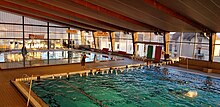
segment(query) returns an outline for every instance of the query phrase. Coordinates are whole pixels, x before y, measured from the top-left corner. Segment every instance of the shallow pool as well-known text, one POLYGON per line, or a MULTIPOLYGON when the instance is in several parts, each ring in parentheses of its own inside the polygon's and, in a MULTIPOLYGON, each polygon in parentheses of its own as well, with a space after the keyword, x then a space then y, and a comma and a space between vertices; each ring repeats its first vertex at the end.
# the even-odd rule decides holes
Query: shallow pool
POLYGON ((99 73, 95 75, 90 74, 89 76, 85 76, 81 77, 78 75, 73 75, 69 78, 55 79, 45 79, 38 81, 34 81, 33 87, 33 91, 49 105, 52 107, 97 107, 101 106, 116 107, 220 107, 220 81, 219 79, 188 73, 172 69, 169 69, 169 74, 160 71, 156 71, 151 68, 143 67, 144 68, 126 69, 119 71, 115 70, 111 73, 105 74, 99 73), (197 92, 197 96, 192 98, 184 95, 191 90, 197 92))

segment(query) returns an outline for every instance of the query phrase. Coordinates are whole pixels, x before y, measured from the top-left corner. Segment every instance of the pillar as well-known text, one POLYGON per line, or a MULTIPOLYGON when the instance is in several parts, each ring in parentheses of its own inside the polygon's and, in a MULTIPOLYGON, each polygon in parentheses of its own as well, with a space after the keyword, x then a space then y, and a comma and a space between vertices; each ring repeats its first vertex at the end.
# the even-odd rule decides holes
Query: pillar
MULTIPOLYGON (((49 33, 49 22, 47 22, 47 49, 49 50, 50 48, 49 33)), ((47 52, 47 63, 49 66, 49 51, 48 51, 47 52)))
POLYGON ((180 41, 179 54, 179 58, 181 56, 182 50, 182 46, 183 36, 183 32, 181 32, 180 41))
POLYGON ((80 35, 81 33, 81 41, 82 45, 86 45, 85 40, 85 31, 81 31, 80 35))
POLYGON ((133 33, 135 32, 132 32, 133 46, 133 55, 136 56, 137 56, 137 50, 138 52, 137 48, 137 44, 136 41, 138 40, 138 36, 137 32, 133 33))
POLYGON ((110 32, 111 45, 112 52, 116 51, 115 50, 115 33, 114 32, 110 32))
POLYGON ((23 47, 25 47, 25 39, 24 26, 24 16, 22 16, 22 25, 23 37, 23 47))
POLYGON ((96 48, 97 49, 99 49, 100 45, 99 47, 98 41, 99 42, 97 38, 97 32, 95 32, 93 33, 94 37, 94 40, 96 48))
POLYGON ((92 32, 94 43, 94 47, 96 50, 96 41, 94 32, 92 32))
POLYGON ((210 33, 209 36, 210 34, 209 38, 210 36, 209 41, 209 61, 212 62, 213 62, 214 54, 215 45, 216 37, 216 33, 210 33))
MULTIPOLYGON (((24 16, 22 16, 22 25, 23 37, 23 45, 22 49, 25 47, 25 39, 24 26, 24 16)), ((23 67, 25 67, 26 63, 25 65, 25 60, 26 60, 25 56, 23 56, 23 67)), ((23 51, 24 50, 22 50, 22 51, 23 51)), ((22 55, 23 55, 23 54, 22 53, 22 55)))
POLYGON ((49 34, 49 22, 47 22, 47 48, 49 51, 50 47, 49 34))
POLYGON ((192 58, 196 58, 196 54, 195 56, 196 51, 195 53, 196 47, 197 35, 197 33, 195 33, 194 41, 194 45, 193 50, 192 58))
POLYGON ((169 54, 169 48, 170 40, 169 42, 170 38, 170 32, 165 32, 164 35, 164 48, 165 54, 169 54))
MULTIPOLYGON (((70 33, 68 33, 68 49, 70 49, 70 39, 71 41, 70 37, 70 33)), ((70 30, 70 27, 68 27, 68 30, 70 30)))

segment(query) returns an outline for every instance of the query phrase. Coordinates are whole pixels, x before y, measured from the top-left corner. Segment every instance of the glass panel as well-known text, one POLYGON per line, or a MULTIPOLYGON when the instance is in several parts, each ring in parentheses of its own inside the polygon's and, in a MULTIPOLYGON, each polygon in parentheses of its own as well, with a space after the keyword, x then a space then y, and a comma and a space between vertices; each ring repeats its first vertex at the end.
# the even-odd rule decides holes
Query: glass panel
POLYGON ((67 44, 69 44, 64 40, 68 40, 68 34, 66 32, 67 28, 61 28, 53 27, 49 27, 49 32, 50 32, 49 34, 50 38, 49 36, 50 42, 50 49, 56 49, 67 48, 67 44))
MULTIPOLYGON (((71 38, 70 44, 72 44, 75 48, 80 47, 78 46, 82 44, 81 39, 81 33, 78 29, 76 34, 70 34, 70 40, 71 38)), ((71 30, 73 30, 72 27, 71 30)), ((75 30, 75 29, 74 28, 74 30, 75 30)))
MULTIPOLYGON (((215 45, 214 56, 214 62, 220 62, 220 45, 215 45)), ((219 42, 219 40, 216 40, 216 42, 219 42)))
POLYGON ((27 49, 31 49, 33 50, 38 49, 36 50, 43 49, 47 49, 47 27, 31 26, 25 26, 25 45, 27 49))
POLYGON ((85 32, 84 36, 85 34, 85 45, 89 45, 91 49, 92 48, 95 48, 94 44, 94 40, 92 32, 85 32))
POLYGON ((22 38, 23 37, 22 32, 22 26, 20 25, 12 25, 0 24, 0 38, 22 38))
POLYGON ((34 19, 26 17, 24 19, 24 23, 27 24, 40 25, 47 25, 47 22, 41 21, 34 19))
POLYGON ((129 33, 119 32, 115 32, 115 38, 111 38, 114 39, 115 39, 115 50, 113 51, 123 51, 129 54, 133 54, 133 44, 132 35, 129 33))
POLYGON ((146 56, 146 48, 144 44, 138 43, 137 44, 137 56, 140 57, 146 56))
POLYGON ((3 23, 15 23, 22 24, 22 16, 16 15, 11 13, 0 11, 0 22, 3 23))
POLYGON ((107 36, 98 36, 97 38, 96 36, 97 42, 97 49, 109 48, 107 49, 111 50, 111 46, 110 37, 109 36, 105 37, 107 36))
POLYGON ((204 60, 208 60, 209 54, 209 37, 205 36, 200 33, 196 33, 186 32, 182 33, 180 32, 176 32, 172 34, 170 34, 170 43, 169 50, 172 58, 176 58, 180 56, 194 59, 204 60), (182 34, 184 35, 181 35, 182 34), (186 50, 188 51, 185 51, 186 50))
POLYGON ((12 25, 0 24, 0 39, 1 37, 0 42, 0 51, 4 51, 17 50, 22 48, 23 41, 22 40, 23 34, 22 30, 22 26, 20 25, 12 25))
POLYGON ((195 49, 195 59, 203 60, 207 60, 208 62, 209 56, 209 44, 196 44, 195 49))
POLYGON ((180 43, 178 43, 171 41, 169 45, 169 50, 171 59, 172 58, 178 58, 180 55, 180 43))
POLYGON ((164 42, 163 37, 164 36, 160 33, 158 34, 157 32, 156 34, 151 32, 138 32, 138 41, 143 42, 152 42, 163 43, 164 42))

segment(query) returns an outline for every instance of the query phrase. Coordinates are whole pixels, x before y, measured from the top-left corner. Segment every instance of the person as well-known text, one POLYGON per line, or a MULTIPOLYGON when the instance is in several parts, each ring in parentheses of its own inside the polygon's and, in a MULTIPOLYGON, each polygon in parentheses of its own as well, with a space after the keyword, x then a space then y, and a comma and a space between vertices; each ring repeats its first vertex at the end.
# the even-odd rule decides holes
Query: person
POLYGON ((162 71, 162 72, 164 75, 168 75, 169 74, 169 70, 167 68, 163 68, 162 71))
POLYGON ((27 55, 27 51, 26 47, 22 47, 21 52, 23 56, 26 56, 27 55))
POLYGON ((86 55, 85 52, 82 56, 81 63, 82 69, 85 69, 85 63, 86 55))
POLYGON ((212 86, 213 83, 211 77, 207 76, 206 80, 204 81, 205 87, 206 85, 208 89, 211 85, 212 86))

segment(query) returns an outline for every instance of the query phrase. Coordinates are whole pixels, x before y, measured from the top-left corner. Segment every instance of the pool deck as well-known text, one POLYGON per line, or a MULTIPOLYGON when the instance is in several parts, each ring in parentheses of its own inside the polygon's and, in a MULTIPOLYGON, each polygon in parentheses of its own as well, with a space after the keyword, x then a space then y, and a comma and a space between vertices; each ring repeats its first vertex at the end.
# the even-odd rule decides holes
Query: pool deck
MULTIPOLYGON (((0 106, 3 107, 25 107, 26 105, 26 101, 24 98, 10 82, 10 80, 14 80, 15 78, 19 78, 24 77, 24 74, 31 76, 32 75, 37 76, 41 75, 45 75, 61 73, 72 72, 77 71, 81 71, 82 69, 80 64, 70 64, 66 65, 48 66, 42 67, 24 68, 14 69, 4 70, 0 70, 0 82, 1 80, 0 89, 0 106)), ((86 64, 86 69, 99 68, 116 66, 120 66, 132 64, 142 64, 145 62, 135 60, 127 59, 129 58, 124 58, 124 60, 110 61, 103 62, 89 63, 86 64)))
POLYGON ((195 74, 199 75, 203 75, 215 78, 220 78, 220 74, 212 73, 207 73, 196 70, 184 68, 183 67, 179 67, 173 66, 165 65, 165 67, 176 69, 181 70, 181 71, 195 74))

